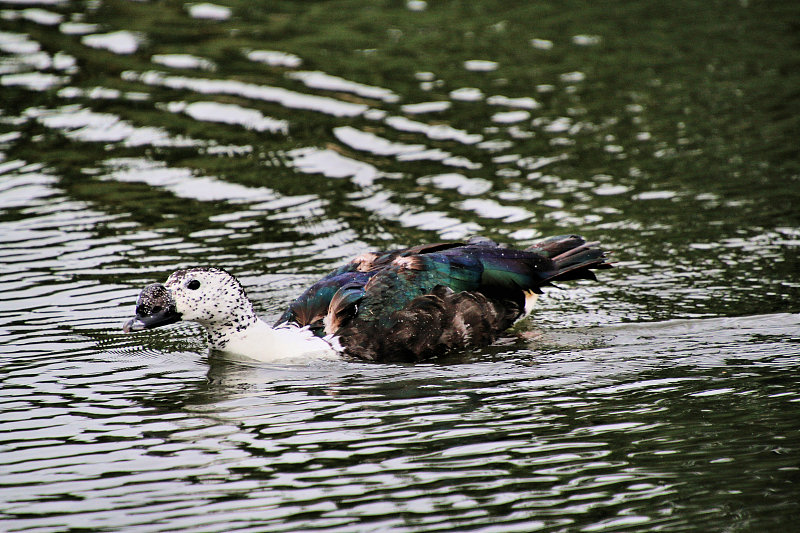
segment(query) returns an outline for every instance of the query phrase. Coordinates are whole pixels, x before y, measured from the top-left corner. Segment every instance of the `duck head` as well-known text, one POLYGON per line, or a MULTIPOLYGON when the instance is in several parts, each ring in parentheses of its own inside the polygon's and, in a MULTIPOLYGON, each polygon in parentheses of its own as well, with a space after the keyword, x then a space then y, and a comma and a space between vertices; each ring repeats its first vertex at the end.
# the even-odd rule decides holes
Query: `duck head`
POLYGON ((123 326, 123 331, 128 332, 138 331, 155 328, 174 323, 181 320, 181 314, 177 310, 169 292, 164 285, 156 283, 146 286, 141 292, 137 300, 135 317, 127 321, 123 326))
POLYGON ((258 320, 252 305, 243 288, 236 278, 224 270, 215 268, 193 268, 173 272, 164 284, 152 284, 143 289, 137 301, 135 317, 125 323, 122 329, 127 332, 155 328, 174 323, 181 320, 197 322, 205 327, 211 333, 221 330, 243 330, 258 320))

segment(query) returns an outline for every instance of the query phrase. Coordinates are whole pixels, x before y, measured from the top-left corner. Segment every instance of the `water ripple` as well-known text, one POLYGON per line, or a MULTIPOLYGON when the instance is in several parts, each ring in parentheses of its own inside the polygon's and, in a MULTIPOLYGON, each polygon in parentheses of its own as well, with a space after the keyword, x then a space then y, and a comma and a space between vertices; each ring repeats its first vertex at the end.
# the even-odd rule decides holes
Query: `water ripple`
POLYGON ((0 444, 0 529, 7 531, 122 530, 143 531, 575 531, 786 530, 798 509, 797 418, 800 401, 797 299, 796 140, 785 118, 795 116, 790 84, 793 47, 778 18, 792 20, 791 8, 749 7, 746 37, 737 9, 720 11, 697 2, 680 12, 693 20, 700 46, 685 47, 686 25, 665 11, 655 26, 636 3, 613 11, 586 3, 570 14, 574 27, 597 27, 598 35, 563 32, 563 14, 509 3, 491 11, 479 3, 388 2, 346 12, 315 4, 236 5, 5 0, 0 18, 0 444), (222 265, 237 273, 263 317, 273 321, 304 288, 343 260, 364 251, 478 234, 526 245, 548 234, 581 232, 614 250, 615 269, 603 273, 601 284, 576 283, 567 291, 547 290, 534 315, 492 346, 417 366, 334 361, 296 365, 243 364, 209 351, 200 327, 187 323, 135 334, 121 333, 142 285, 164 279, 172 269, 198 264, 222 265), (730 30, 722 40, 706 24, 710 20, 730 30))
POLYGON ((362 104, 351 103, 327 97, 305 94, 278 87, 273 87, 230 80, 219 80, 204 78, 192 78, 180 76, 172 76, 156 71, 149 71, 140 73, 128 71, 122 74, 123 80, 139 82, 149 85, 166 87, 177 90, 188 90, 201 94, 226 94, 239 96, 250 99, 275 102, 291 109, 304 109, 340 117, 357 116, 367 111, 368 107, 362 104))

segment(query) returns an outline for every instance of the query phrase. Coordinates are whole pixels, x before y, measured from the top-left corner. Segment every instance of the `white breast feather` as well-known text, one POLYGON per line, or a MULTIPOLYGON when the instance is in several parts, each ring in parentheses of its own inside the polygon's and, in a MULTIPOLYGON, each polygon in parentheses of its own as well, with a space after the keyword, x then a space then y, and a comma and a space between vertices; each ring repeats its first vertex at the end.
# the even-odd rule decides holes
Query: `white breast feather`
POLYGON ((255 324, 240 332, 233 332, 225 337, 226 342, 221 351, 232 354, 244 356, 256 360, 270 362, 283 362, 310 359, 334 359, 340 356, 327 341, 315 336, 308 328, 300 328, 292 326, 285 326, 273 328, 259 319, 255 324))

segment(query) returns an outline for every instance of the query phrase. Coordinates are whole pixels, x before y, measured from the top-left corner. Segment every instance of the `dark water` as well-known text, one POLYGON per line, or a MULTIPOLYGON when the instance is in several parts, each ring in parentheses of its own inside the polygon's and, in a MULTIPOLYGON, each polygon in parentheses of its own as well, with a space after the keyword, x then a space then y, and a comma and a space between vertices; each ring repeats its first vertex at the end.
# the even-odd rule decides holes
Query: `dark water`
POLYGON ((374 1, 226 2, 224 6, 171 2, 0 0, 0 528, 4 531, 501 531, 791 531, 800 519, 800 72, 800 5, 793 2, 722 1, 626 2, 374 1), (273 319, 305 285, 352 255, 369 250, 480 234, 527 244, 543 236, 577 231, 612 248, 618 269, 602 272, 602 282, 549 292, 532 318, 501 344, 432 364, 408 366, 328 362, 302 366, 240 365, 209 354, 192 324, 132 336, 119 332, 140 288, 178 267, 202 264, 224 266, 239 275, 262 314, 273 319))

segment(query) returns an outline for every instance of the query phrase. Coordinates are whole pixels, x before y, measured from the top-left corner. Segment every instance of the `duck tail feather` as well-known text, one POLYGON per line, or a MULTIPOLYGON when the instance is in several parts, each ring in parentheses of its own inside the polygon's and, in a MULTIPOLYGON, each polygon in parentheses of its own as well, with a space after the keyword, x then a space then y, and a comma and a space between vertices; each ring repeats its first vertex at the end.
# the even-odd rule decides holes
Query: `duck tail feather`
POLYGON ((599 241, 587 242, 576 236, 569 236, 570 247, 553 247, 553 249, 559 249, 559 253, 551 258, 556 267, 555 275, 551 277, 549 281, 567 281, 580 279, 597 280, 594 270, 607 269, 613 266, 606 261, 608 253, 599 246, 599 241))

